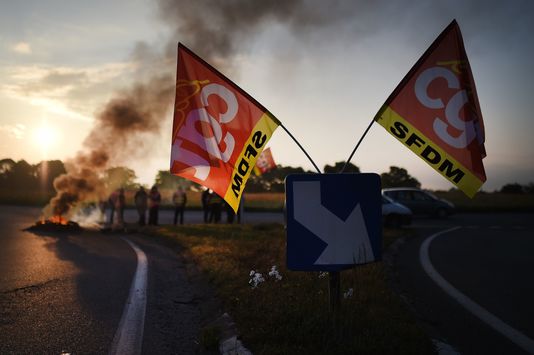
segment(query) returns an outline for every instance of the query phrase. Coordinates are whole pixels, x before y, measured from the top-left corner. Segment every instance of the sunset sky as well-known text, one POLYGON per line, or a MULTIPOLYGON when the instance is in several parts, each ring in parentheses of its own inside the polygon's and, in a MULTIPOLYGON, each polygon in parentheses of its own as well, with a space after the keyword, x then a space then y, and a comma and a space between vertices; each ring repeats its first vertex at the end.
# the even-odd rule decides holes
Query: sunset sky
MULTIPOLYGON (((104 1, 29 0, 20 2, 0 0, 0 158, 24 159, 33 164, 43 160, 72 158, 83 146, 84 140, 93 127, 94 117, 115 93, 166 69, 175 75, 175 46, 180 41, 218 68, 271 111, 296 137, 320 167, 347 159, 358 139, 393 89, 441 31, 455 18, 459 23, 477 87, 486 130, 486 157, 484 162, 488 179, 483 189, 492 191, 509 182, 529 183, 534 181, 534 120, 529 113, 534 91, 534 2, 530 1, 322 1, 233 1, 220 8, 219 1, 124 0, 104 1)), ((365 172, 384 172, 392 165, 404 167, 428 189, 449 189, 452 185, 375 123, 352 161, 365 172)), ((162 119, 160 133, 144 137, 143 149, 130 157, 122 155, 114 162, 134 168, 142 183, 152 183, 157 171, 169 168, 172 113, 170 109, 162 119)), ((312 165, 281 128, 269 142, 276 163, 312 169, 312 165)))

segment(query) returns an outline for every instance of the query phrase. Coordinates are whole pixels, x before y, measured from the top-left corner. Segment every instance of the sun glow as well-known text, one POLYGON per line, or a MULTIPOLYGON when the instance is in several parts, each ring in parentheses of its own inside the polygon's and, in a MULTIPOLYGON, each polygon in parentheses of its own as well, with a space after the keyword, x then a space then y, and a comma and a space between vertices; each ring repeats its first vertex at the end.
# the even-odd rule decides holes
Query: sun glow
POLYGON ((42 149, 46 150, 56 143, 59 137, 58 131, 54 128, 48 125, 43 125, 33 130, 33 140, 36 145, 42 149))

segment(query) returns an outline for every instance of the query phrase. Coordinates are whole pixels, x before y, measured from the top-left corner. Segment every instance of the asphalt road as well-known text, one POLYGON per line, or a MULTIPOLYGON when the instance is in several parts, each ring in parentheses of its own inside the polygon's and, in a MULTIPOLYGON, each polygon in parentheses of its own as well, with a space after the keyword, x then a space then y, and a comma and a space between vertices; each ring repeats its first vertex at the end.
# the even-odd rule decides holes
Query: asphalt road
POLYGON ((436 236, 429 245, 428 254, 431 265, 453 288, 504 323, 530 340, 534 339, 534 214, 466 214, 453 216, 444 220, 428 219, 415 219, 413 227, 420 236, 408 240, 400 249, 395 258, 395 267, 397 287, 416 312, 421 322, 435 338, 442 339, 463 354, 519 354, 527 352, 500 332, 465 308, 451 296, 451 290, 444 291, 423 269, 420 259, 421 245, 429 237, 457 225, 461 228, 436 236))
MULTIPOLYGON (((88 231, 79 234, 39 235, 22 230, 35 222, 41 210, 32 208, 0 206, 0 354, 108 353, 119 324, 137 262, 135 253, 122 238, 126 237, 135 243, 146 253, 148 260, 148 288, 142 354, 195 353, 198 348, 198 331, 201 323, 219 311, 211 291, 176 250, 139 235, 104 234, 88 231)), ((462 227, 436 237, 429 246, 429 260, 439 274, 464 295, 528 338, 534 340, 534 286, 532 275, 534 268, 534 217, 530 214, 464 214, 442 220, 430 219, 416 219, 412 227, 419 236, 408 239, 395 257, 395 285, 413 308, 420 321, 435 338, 444 340, 463 354, 504 354, 523 353, 522 349, 468 311, 435 283, 424 271, 419 260, 421 244, 429 237, 454 226, 462 227)), ((245 222, 283 222, 282 213, 246 213, 245 222)), ((185 223, 202 223, 201 211, 186 211, 185 223)), ((160 216, 160 224, 172 223, 173 211, 162 210, 160 216)), ((135 210, 126 210, 126 222, 136 221, 135 210)))
POLYGON ((147 299, 142 354, 195 353, 198 346, 198 331, 201 323, 216 312, 216 305, 211 292, 179 255, 179 250, 164 246, 140 235, 123 235, 89 232, 62 234, 37 234, 22 230, 33 224, 40 214, 40 209, 19 207, 0 206, 0 354, 103 354, 108 353, 124 309, 137 263, 136 255, 132 248, 121 238, 125 237, 137 244, 146 254, 148 259, 148 276, 147 299))

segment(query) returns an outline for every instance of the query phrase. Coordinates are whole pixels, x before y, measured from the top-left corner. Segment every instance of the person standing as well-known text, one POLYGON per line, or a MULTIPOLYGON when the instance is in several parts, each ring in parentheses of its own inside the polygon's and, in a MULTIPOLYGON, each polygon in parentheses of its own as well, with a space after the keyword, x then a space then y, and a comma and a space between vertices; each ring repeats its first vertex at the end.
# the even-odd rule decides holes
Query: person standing
POLYGON ((115 209, 119 194, 117 190, 114 190, 110 195, 108 199, 108 204, 110 208, 109 222, 109 226, 112 226, 114 222, 115 209))
POLYGON ((173 193, 172 199, 175 207, 174 220, 174 225, 176 225, 178 216, 180 216, 180 224, 183 225, 184 210, 187 202, 187 196, 185 192, 181 186, 178 186, 177 190, 173 193))
POLYGON ((243 193, 241 197, 239 207, 238 205, 237 218, 237 223, 240 224, 244 223, 244 208, 245 198, 245 194, 243 193))
POLYGON ((235 213, 233 209, 230 204, 225 201, 224 200, 224 205, 227 215, 227 223, 229 224, 233 224, 235 215, 235 213))
POLYGON ((160 194, 156 185, 154 185, 151 189, 149 195, 148 194, 149 210, 149 219, 148 224, 151 225, 158 225, 158 221, 159 205, 161 201, 161 194, 160 194))
POLYGON ((218 194, 214 193, 213 193, 210 199, 209 206, 210 214, 209 219, 209 223, 218 223, 221 219, 221 215, 222 205, 224 201, 218 194))
POLYGON ((136 193, 134 197, 135 204, 139 215, 139 219, 138 223, 140 226, 144 226, 146 222, 146 213, 148 200, 148 196, 143 186, 140 186, 139 190, 136 193))
POLYGON ((208 223, 208 219, 210 214, 210 210, 209 205, 211 197, 211 193, 209 189, 205 189, 202 193, 201 196, 201 200, 204 216, 203 214, 204 222, 204 223, 208 223))
POLYGON ((120 188, 118 191, 118 196, 116 200, 115 207, 115 211, 117 216, 117 220, 116 220, 118 227, 123 228, 124 226, 124 219, 125 199, 124 188, 120 188))

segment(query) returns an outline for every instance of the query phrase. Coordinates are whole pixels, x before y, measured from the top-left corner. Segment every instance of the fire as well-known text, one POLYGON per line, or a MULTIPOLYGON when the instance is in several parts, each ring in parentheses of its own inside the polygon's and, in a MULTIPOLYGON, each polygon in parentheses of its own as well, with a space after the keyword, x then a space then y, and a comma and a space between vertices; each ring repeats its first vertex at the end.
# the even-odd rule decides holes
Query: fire
POLYGON ((66 225, 68 224, 68 221, 60 215, 55 215, 46 220, 43 219, 41 222, 42 224, 49 223, 55 224, 66 225))

